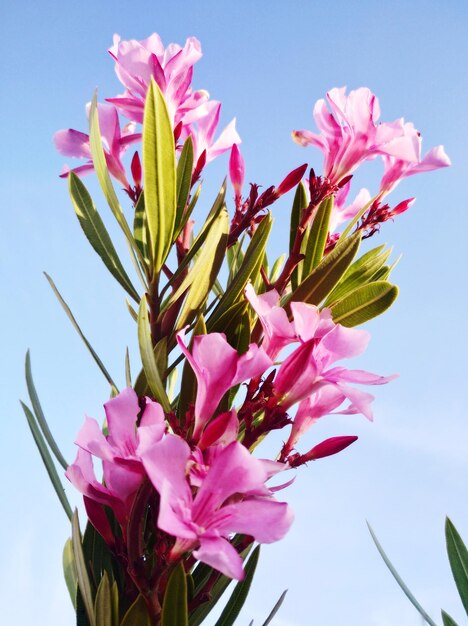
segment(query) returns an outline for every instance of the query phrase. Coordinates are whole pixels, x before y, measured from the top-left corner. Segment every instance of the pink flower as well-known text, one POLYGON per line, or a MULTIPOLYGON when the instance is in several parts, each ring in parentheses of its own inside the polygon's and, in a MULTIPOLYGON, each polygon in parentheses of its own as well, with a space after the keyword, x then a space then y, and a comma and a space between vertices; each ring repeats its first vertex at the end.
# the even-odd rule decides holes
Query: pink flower
POLYGON ((405 123, 402 119, 389 123, 376 123, 380 116, 380 107, 377 97, 367 88, 359 88, 346 95, 346 87, 332 89, 326 96, 331 113, 327 107, 327 103, 322 99, 317 102, 314 108, 314 117, 321 134, 315 134, 307 130, 293 131, 293 139, 302 146, 314 145, 323 151, 325 157, 324 174, 332 184, 337 184, 346 176, 351 175, 363 161, 374 158, 376 155, 383 154, 411 163, 418 162, 419 134, 413 126, 405 123))
POLYGON ((229 163, 229 175, 235 194, 235 198, 236 206, 240 205, 241 201, 243 182, 244 184, 245 168, 245 163, 237 144, 235 142, 231 149, 231 153, 229 163))
POLYGON ((209 98, 206 91, 192 91, 191 84, 193 73, 193 66, 202 56, 200 42, 194 37, 188 38, 183 48, 177 44, 170 44, 165 48, 159 36, 155 33, 143 41, 131 40, 122 42, 118 35, 114 35, 114 42, 109 52, 116 62, 115 69, 118 78, 127 89, 123 95, 107 100, 117 106, 122 113, 132 121, 142 123, 145 100, 152 76, 164 95, 174 127, 180 122, 186 112, 196 109, 209 98))
POLYGON ((88 498, 98 503, 111 506, 120 522, 124 521, 134 496, 141 484, 145 474, 140 458, 143 451, 162 439, 166 428, 163 411, 159 404, 147 398, 138 427, 137 420, 141 411, 137 395, 130 387, 104 405, 107 419, 108 436, 105 436, 96 420, 87 417, 75 441, 79 448, 75 462, 66 470, 66 476, 75 487, 88 498), (102 459, 103 469, 104 485, 95 478, 92 456, 102 459))
POLYGON ((215 135, 219 122, 221 103, 215 100, 206 102, 200 109, 195 109, 186 113, 182 120, 182 126, 180 138, 184 142, 190 134, 192 138, 194 150, 194 163, 197 163, 204 153, 206 158, 204 162, 208 163, 225 152, 231 149, 233 145, 241 143, 241 139, 235 127, 236 122, 235 118, 227 125, 215 140, 215 135))
POLYGON ((271 366, 272 362, 263 349, 254 344, 250 345, 248 350, 243 355, 239 356, 236 350, 229 345, 224 334, 220 333, 213 333, 194 337, 192 353, 189 352, 184 342, 185 332, 178 332, 177 339, 179 346, 189 362, 195 374, 198 386, 195 407, 195 423, 193 437, 195 441, 199 439, 205 426, 209 422, 225 393, 234 386, 253 377, 260 375, 271 366))
POLYGON ((382 197, 394 189, 403 178, 419 173, 426 172, 441 168, 450 166, 451 162, 442 145, 432 148, 422 159, 420 158, 422 140, 418 132, 417 158, 413 161, 406 161, 391 155, 383 155, 384 167, 384 173, 381 182, 379 196, 382 197))
POLYGON ((371 198, 369 191, 365 188, 360 189, 360 190, 350 205, 346 205, 346 200, 350 190, 351 182, 349 181, 342 187, 336 193, 332 212, 329 224, 329 233, 334 233, 340 225, 349 220, 353 219, 366 204, 370 202, 371 198))
POLYGON ((149 478, 160 495, 160 505, 158 527, 178 539, 170 555, 175 561, 186 551, 193 550, 194 557, 220 571, 231 578, 242 579, 244 575, 241 558, 228 539, 234 533, 250 534, 259 543, 269 543, 281 539, 287 532, 292 522, 292 513, 286 503, 281 503, 270 497, 257 497, 249 495, 258 491, 263 493, 268 475, 262 462, 256 459, 238 442, 233 442, 221 450, 214 460, 195 496, 185 474, 191 454, 188 444, 177 436, 168 435, 164 440, 143 453, 143 462, 149 478))
MULTIPOLYGON (((117 110, 112 105, 98 104, 98 115, 102 141, 107 165, 110 172, 125 188, 129 187, 124 167, 121 159, 130 144, 140 141, 142 135, 134 133, 135 123, 129 123, 121 130, 117 110)), ((58 151, 65 156, 88 159, 86 163, 71 170, 77 174, 85 174, 94 170, 89 141, 89 135, 73 129, 57 131, 54 135, 53 140, 58 151)), ((66 165, 60 177, 67 177, 70 170, 66 165)))

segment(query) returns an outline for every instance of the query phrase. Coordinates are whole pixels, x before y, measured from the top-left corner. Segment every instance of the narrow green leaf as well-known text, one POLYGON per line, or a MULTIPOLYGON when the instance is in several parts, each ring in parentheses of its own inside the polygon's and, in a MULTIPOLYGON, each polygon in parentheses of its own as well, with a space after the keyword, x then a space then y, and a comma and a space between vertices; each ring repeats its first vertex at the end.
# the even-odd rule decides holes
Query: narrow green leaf
POLYGON ((91 581, 96 588, 106 572, 110 581, 113 581, 113 557, 107 544, 91 523, 87 522, 83 536, 82 547, 84 558, 90 569, 91 581))
POLYGON ((461 600, 468 616, 468 551, 461 537, 450 519, 447 516, 445 524, 445 529, 447 552, 451 569, 461 600))
POLYGON ((185 210, 189 196, 191 185, 194 155, 193 146, 193 142, 190 134, 184 144, 177 166, 177 182, 176 186, 177 202, 175 225, 173 241, 175 240, 184 226, 186 221, 186 214, 185 210))
POLYGON ((125 363, 125 372, 126 386, 128 387, 132 387, 132 380, 131 373, 130 360, 128 347, 126 348, 125 363))
POLYGON ((92 100, 89 115, 90 135, 90 148, 94 167, 99 183, 110 208, 126 238, 135 268, 143 284, 145 285, 145 279, 141 272, 138 260, 144 268, 145 261, 136 243, 119 202, 108 171, 99 124, 97 104, 97 98, 95 94, 92 100))
POLYGON ((50 454, 45 441, 37 424, 35 417, 27 405, 20 401, 22 407, 35 442, 52 484, 61 503, 70 520, 72 517, 72 510, 66 497, 65 492, 59 477, 52 458, 50 454))
POLYGON ((354 235, 340 242, 330 253, 326 255, 315 269, 311 273, 292 293, 287 301, 295 301, 304 302, 317 305, 328 295, 338 282, 351 263, 359 248, 361 237, 360 233, 355 233, 354 235))
POLYGON ((328 229, 330 218, 333 208, 333 195, 321 202, 316 212, 308 235, 307 244, 305 251, 305 257, 302 263, 302 277, 307 277, 314 268, 319 264, 323 257, 328 235, 328 229))
POLYGON ((220 213, 225 207, 224 203, 226 191, 226 180, 225 178, 216 199, 208 215, 202 228, 197 236, 194 240, 188 252, 169 281, 162 290, 160 296, 162 297, 167 290, 179 277, 186 269, 189 265, 204 243, 215 221, 218 217, 220 213))
POLYGON ((363 323, 379 315, 389 308, 395 300, 398 294, 398 289, 396 286, 384 281, 378 281, 358 287, 341 300, 335 305, 330 308, 335 322, 350 327, 363 323))
POLYGON ((215 626, 232 626, 237 618, 244 604, 248 594, 258 562, 260 551, 260 546, 256 546, 245 566, 245 578, 236 585, 222 613, 215 626))
POLYGON ((119 592, 117 583, 115 580, 112 584, 111 590, 112 610, 112 614, 113 626, 120 626, 119 611, 119 592))
POLYGON ((283 592, 270 613, 267 619, 264 623, 263 626, 268 626, 276 615, 284 600, 288 590, 287 589, 283 591, 283 592))
POLYGON ((181 561, 174 569, 168 581, 162 608, 161 626, 188 626, 187 586, 185 571, 181 561))
POLYGON ((134 320, 136 323, 138 320, 138 315, 137 313, 128 300, 126 298, 126 304, 129 312, 131 316, 134 320))
POLYGON ((237 302, 249 280, 255 281, 262 265, 265 251, 272 224, 271 214, 268 214, 261 222, 253 236, 245 253, 243 262, 239 270, 226 290, 224 295, 208 320, 207 325, 209 332, 214 325, 229 308, 237 302))
POLYGON ((272 269, 270 273, 269 279, 272 284, 276 281, 279 276, 285 260, 286 259, 286 255, 284 254, 279 257, 278 258, 273 265, 272 269))
POLYGON ((142 191, 135 206, 133 228, 135 241, 148 268, 150 264, 150 251, 148 247, 148 229, 145 208, 144 191, 142 191))
POLYGON ((104 376, 114 390, 118 393, 118 389, 112 378, 102 362, 83 333, 69 307, 61 295, 51 277, 45 272, 43 272, 53 291, 72 324, 84 343, 104 376))
POLYGON ((77 577, 77 572, 75 563, 72 542, 69 538, 65 543, 63 551, 62 562, 65 581, 74 608, 76 609, 77 577))
POLYGON ((150 330, 146 296, 143 296, 140 303, 138 319, 138 339, 143 368, 149 386, 155 398, 167 413, 172 409, 162 382, 155 355, 153 348, 150 330))
MULTIPOLYGON (((303 209, 307 207, 308 203, 306 188, 303 182, 301 181, 296 189, 291 213, 290 226, 290 230, 289 251, 291 252, 294 244, 303 209)), ((295 269, 292 275, 291 280, 292 288, 295 289, 302 279, 302 268, 300 263, 295 269)))
POLYGON ((121 626, 151 626, 150 618, 148 613, 144 599, 140 594, 135 601, 130 607, 124 617, 122 621, 121 626))
POLYGON ((206 301, 224 260, 229 229, 229 220, 227 211, 223 210, 215 221, 193 266, 178 290, 171 299, 177 300, 188 288, 188 293, 179 315, 175 330, 179 330, 192 321, 197 312, 202 308, 206 301))
MULTIPOLYGON (((190 404, 195 402, 197 386, 196 378, 194 372, 187 359, 184 359, 184 363, 182 373, 181 384, 178 404, 177 405, 177 412, 180 423, 184 423, 186 413, 190 404)), ((191 340, 189 346, 189 350, 192 351, 193 341, 193 337, 206 334, 207 332, 204 316, 200 315, 194 327, 191 340)))
POLYGON ((367 521, 367 525, 370 533, 380 555, 396 581, 407 597, 423 618, 430 626, 437 626, 435 622, 430 617, 417 600, 402 579, 389 559, 382 547, 369 523, 367 521))
POLYGON ((103 576, 99 584, 96 594, 94 612, 95 610, 96 626, 113 626, 112 619, 112 602, 111 589, 107 572, 104 572, 103 576))
POLYGON ((153 273, 159 273, 171 247, 176 217, 176 174, 175 149, 173 131, 166 104, 160 89, 152 77, 145 104, 143 127, 143 157, 145 205, 149 235, 151 254, 154 264, 153 273))
POLYGON ((100 257, 109 271, 119 283, 135 301, 139 302, 139 296, 124 268, 113 245, 112 241, 98 212, 85 186, 77 175, 71 172, 68 178, 69 184, 69 191, 74 209, 80 224, 88 240, 95 251, 100 257))
POLYGON ((454 619, 442 609, 441 613, 443 622, 443 626, 458 626, 454 619))
POLYGON ((31 368, 30 352, 28 350, 26 354, 25 365, 25 375, 28 392, 36 419, 39 426, 49 447, 62 467, 66 470, 69 465, 61 453, 57 445, 49 428, 42 409, 36 390, 33 380, 31 368))
POLYGON ((72 544, 77 573, 77 577, 78 585, 86 611, 89 622, 91 626, 97 626, 95 616, 94 609, 93 594, 84 556, 82 548, 81 534, 79 526, 78 514, 76 510, 75 510, 72 517, 72 544))

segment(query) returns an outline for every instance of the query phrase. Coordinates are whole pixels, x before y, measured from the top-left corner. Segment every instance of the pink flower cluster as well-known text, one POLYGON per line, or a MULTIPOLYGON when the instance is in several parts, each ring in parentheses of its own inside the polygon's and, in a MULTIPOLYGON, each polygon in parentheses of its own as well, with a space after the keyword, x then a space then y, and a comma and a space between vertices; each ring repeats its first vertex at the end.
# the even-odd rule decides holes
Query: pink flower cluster
POLYGON ((317 418, 335 411, 347 398, 349 403, 342 413, 362 413, 371 420, 371 396, 348 383, 381 384, 391 379, 358 370, 350 370, 334 365, 337 360, 355 356, 365 349, 368 339, 367 332, 346 328, 333 322, 329 311, 299 302, 292 303, 293 321, 289 320, 274 290, 258 296, 250 285, 246 290, 246 296, 258 315, 265 333, 262 346, 252 343, 242 356, 229 345, 222 333, 214 333, 193 337, 191 351, 184 344, 184 331, 177 335, 179 346, 195 373, 197 384, 195 404, 188 411, 182 426, 163 410, 159 404, 148 398, 140 400, 130 387, 106 404, 107 436, 95 420, 88 417, 76 440, 79 449, 75 462, 68 469, 66 476, 84 496, 89 519, 111 547, 116 541, 102 506, 111 507, 120 526, 124 543, 130 540, 127 531, 137 495, 148 481, 159 497, 157 528, 171 538, 167 558, 169 565, 191 551, 194 557, 233 578, 243 578, 242 560, 230 541, 234 533, 246 534, 262 544, 282 539, 292 521, 292 513, 286 504, 276 500, 273 493, 279 488, 269 488, 266 483, 273 475, 311 460, 336 453, 354 441, 357 437, 338 437, 322 442, 303 455, 293 452, 296 443, 317 418), (277 462, 255 459, 249 449, 262 435, 291 423, 291 432, 277 462), (219 408, 225 393, 247 380, 246 398, 240 408, 224 411, 219 408), (284 360, 276 371, 271 369, 282 350, 293 343, 300 344, 284 360), (103 481, 97 480, 93 467, 93 456, 102 461, 103 481), (286 412, 298 402, 300 407, 292 421, 286 412), (264 416, 257 425, 254 418, 260 414, 264 416))
MULTIPOLYGON (((117 34, 109 51, 115 62, 116 75, 125 88, 123 95, 106 99, 110 104, 99 104, 98 108, 101 133, 107 163, 110 172, 126 189, 130 188, 121 159, 130 144, 140 141, 142 135, 134 132, 137 123, 142 123, 145 99, 151 78, 155 80, 164 95, 176 138, 183 142, 191 135, 194 144, 195 170, 201 170, 203 166, 241 141, 236 129, 234 120, 216 137, 222 103, 210 99, 206 90, 192 90, 193 66, 202 56, 200 42, 194 37, 188 38, 184 47, 171 43, 165 48, 158 34, 154 34, 142 41, 122 41, 117 34), (119 123, 118 111, 131 121, 121 131, 119 123)), ((66 156, 87 159, 86 164, 73 169, 76 174, 84 174, 93 170, 88 135, 72 129, 58 131, 54 136, 54 142, 59 152, 66 156)), ((66 166, 61 176, 67 176, 70 170, 66 166)))

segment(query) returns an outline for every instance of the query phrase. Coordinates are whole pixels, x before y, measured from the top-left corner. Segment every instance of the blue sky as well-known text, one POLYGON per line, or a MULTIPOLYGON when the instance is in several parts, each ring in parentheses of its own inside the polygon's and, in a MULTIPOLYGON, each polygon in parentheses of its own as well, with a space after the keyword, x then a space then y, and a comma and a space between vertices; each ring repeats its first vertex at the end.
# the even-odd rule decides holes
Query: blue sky
MULTIPOLYGON (((284 587, 290 590, 275 626, 395 626, 419 626, 420 619, 399 591, 374 548, 364 522, 367 518, 416 595, 437 620, 440 606, 464 623, 444 553, 443 522, 447 513, 468 541, 466 379, 466 261, 468 145, 468 5, 463 1, 321 3, 301 1, 175 2, 49 2, 11 2, 2 12, 0 51, 3 62, 3 148, 1 159, 0 283, 2 291, 2 492, 0 591, 3 620, 23 626, 73 626, 73 616, 61 577, 61 548, 70 531, 34 446, 17 401, 26 396, 23 374, 23 355, 29 346, 37 385, 48 420, 68 460, 74 457, 73 440, 85 413, 100 418, 108 389, 49 289, 41 270, 51 274, 103 360, 122 384, 126 344, 137 362, 134 328, 120 292, 82 236, 63 183, 58 177, 64 159, 54 151, 51 136, 60 127, 86 128, 84 106, 97 86, 102 97, 122 93, 107 51, 115 31, 125 38, 143 38, 156 30, 167 44, 195 34, 201 41, 205 56, 196 66, 194 84, 223 102, 223 122, 237 116, 249 180, 268 185, 278 183, 286 172, 306 161, 320 171, 321 157, 314 149, 302 150, 289 139, 292 128, 314 128, 311 113, 314 102, 333 86, 369 86, 380 98, 383 121, 403 116, 421 129, 425 150, 442 142, 454 165, 447 170, 408 179, 395 191, 395 201, 415 194, 417 201, 410 211, 385 227, 374 243, 388 242, 403 257, 393 275, 402 292, 391 312, 367 325, 374 338, 357 366, 384 374, 400 372, 399 380, 377 390, 374 424, 354 416, 325 419, 307 439, 311 444, 333 434, 359 434, 360 441, 342 455, 316 463, 301 471, 287 495, 296 512, 296 523, 285 541, 265 548, 254 590, 239 625, 264 618, 284 587)), ((277 233, 270 249, 278 255, 285 250, 284 231, 290 197, 274 207, 277 233)), ((207 174, 204 195, 207 206, 224 174, 227 160, 220 158, 207 174)), ((374 163, 361 176, 369 186, 378 184, 374 163)), ((104 214, 104 203, 90 177, 88 181, 104 214)), ((112 226, 123 255, 126 249, 112 226)), ((71 501, 80 499, 68 488, 71 501)))

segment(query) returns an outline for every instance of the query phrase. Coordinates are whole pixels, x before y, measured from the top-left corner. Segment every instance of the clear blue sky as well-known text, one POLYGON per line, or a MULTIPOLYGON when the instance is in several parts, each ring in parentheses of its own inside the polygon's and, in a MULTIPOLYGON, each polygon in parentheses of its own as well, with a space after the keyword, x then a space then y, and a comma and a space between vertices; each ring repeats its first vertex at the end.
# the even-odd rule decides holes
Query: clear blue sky
MULTIPOLYGON (((422 131, 425 149, 443 143, 454 164, 450 169, 410 179, 399 187, 394 199, 417 195, 417 204, 394 223, 387 224, 377 242, 390 242, 403 257, 394 275, 402 295, 390 313, 368 325, 374 339, 358 366, 384 374, 400 372, 400 380, 377 390, 374 425, 358 417, 327 419, 310 434, 310 443, 330 434, 359 434, 360 441, 342 455, 310 465, 287 494, 296 512, 296 524, 284 542, 265 548, 254 591, 240 624, 262 620, 284 587, 290 590, 275 626, 420 626, 420 621, 381 562, 364 525, 367 517, 411 588, 437 620, 440 605, 465 624, 445 557, 443 535, 444 516, 448 513, 468 541, 466 379, 467 332, 466 258, 468 154, 468 5, 464 0, 403 2, 211 1, 19 2, 3 6, 1 23, 2 115, 0 266, 2 297, 2 493, 0 588, 2 623, 23 626, 73 626, 73 616, 61 577, 61 550, 69 530, 28 431, 17 400, 26 396, 23 374, 23 355, 30 346, 36 382, 49 422, 68 459, 74 458, 73 440, 85 413, 101 418, 107 387, 43 279, 42 270, 50 272, 109 369, 123 383, 125 346, 129 344, 136 363, 135 328, 126 311, 122 295, 82 236, 59 173, 64 160, 52 148, 52 132, 67 126, 85 130, 84 106, 97 86, 102 97, 122 93, 107 52, 115 31, 125 38, 144 38, 156 30, 168 44, 195 34, 201 41, 205 56, 196 66, 194 84, 223 102, 223 121, 237 116, 249 180, 267 185, 277 183, 287 171, 306 161, 320 169, 321 156, 312 149, 302 150, 289 139, 292 128, 313 128, 311 113, 314 102, 333 86, 368 86, 379 96, 385 121, 404 116, 422 131)), ((208 204, 227 167, 222 158, 209 173, 204 198, 208 204)), ((287 203, 274 212, 279 235, 284 232, 287 203)), ((279 254, 287 245, 278 235, 271 249, 279 254)), ((375 184, 375 170, 369 167, 369 184, 375 184)), ((80 499, 67 489, 74 503, 80 499)))

